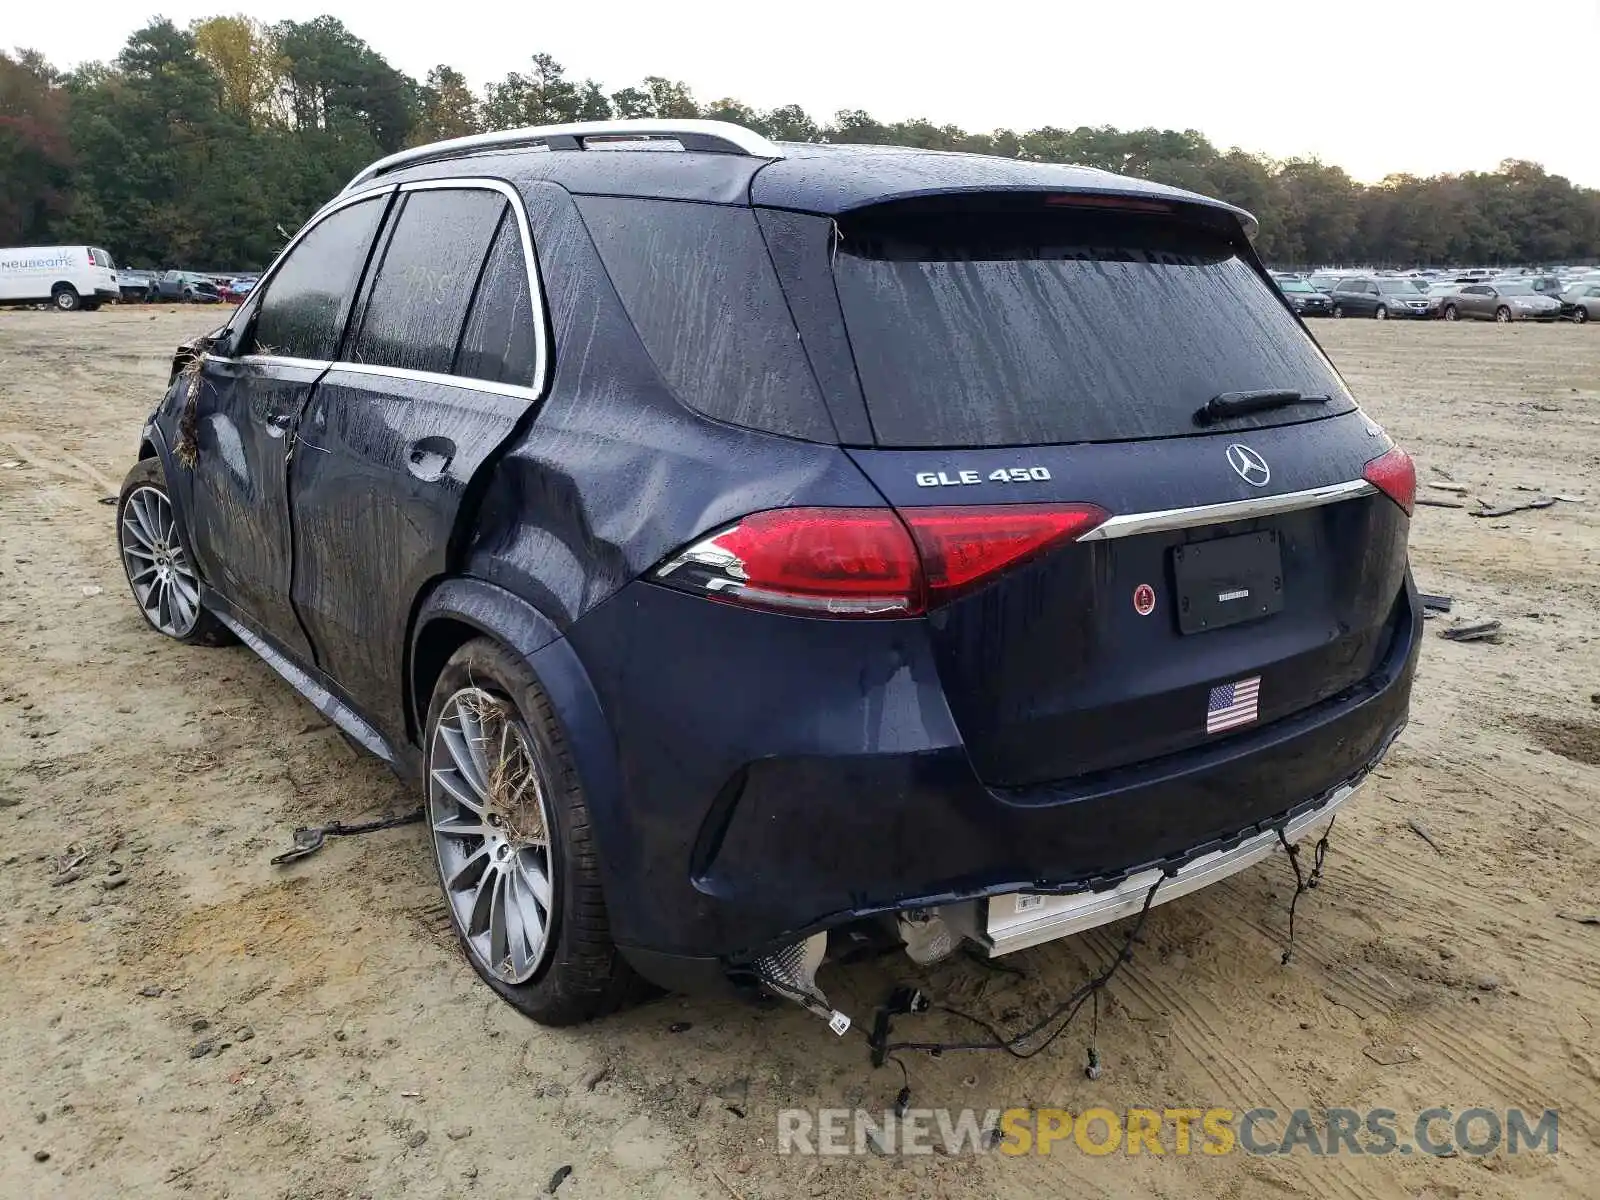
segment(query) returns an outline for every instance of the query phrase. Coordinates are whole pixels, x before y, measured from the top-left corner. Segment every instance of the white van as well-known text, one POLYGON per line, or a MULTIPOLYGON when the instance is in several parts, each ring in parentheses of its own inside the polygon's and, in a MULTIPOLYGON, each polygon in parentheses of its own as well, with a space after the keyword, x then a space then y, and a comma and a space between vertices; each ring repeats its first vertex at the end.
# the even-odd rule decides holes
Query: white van
POLYGON ((106 250, 78 245, 0 249, 0 305, 15 304, 50 303, 60 311, 93 310, 103 302, 117 300, 120 295, 119 283, 112 258, 106 250))

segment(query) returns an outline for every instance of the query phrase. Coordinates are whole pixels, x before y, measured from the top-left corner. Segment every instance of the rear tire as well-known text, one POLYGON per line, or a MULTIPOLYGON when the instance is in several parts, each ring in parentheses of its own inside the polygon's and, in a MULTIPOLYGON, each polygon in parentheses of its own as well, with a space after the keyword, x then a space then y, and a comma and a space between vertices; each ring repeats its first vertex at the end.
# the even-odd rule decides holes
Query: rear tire
POLYGON ((613 1012, 650 995, 653 990, 634 973, 612 940, 586 799, 575 766, 548 697, 525 662, 490 639, 469 641, 449 659, 434 688, 427 720, 427 814, 434 859, 454 930, 473 969, 500 997, 538 1023, 551 1026, 576 1025, 613 1012))
POLYGON ((63 312, 71 312, 82 308, 82 302, 78 292, 71 285, 62 284, 56 286, 52 291, 52 303, 57 310, 63 312))
POLYGON ((1505 306, 1500 306, 1495 311, 1494 318, 1497 323, 1508 323, 1512 321, 1512 314, 1510 309, 1505 306))

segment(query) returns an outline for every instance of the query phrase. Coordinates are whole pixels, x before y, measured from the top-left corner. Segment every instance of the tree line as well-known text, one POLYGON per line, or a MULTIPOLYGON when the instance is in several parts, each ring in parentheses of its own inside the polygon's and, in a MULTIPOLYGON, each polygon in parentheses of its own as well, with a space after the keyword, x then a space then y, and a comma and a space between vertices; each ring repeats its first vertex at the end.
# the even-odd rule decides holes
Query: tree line
POLYGON ((1421 177, 1401 174, 1368 186, 1315 159, 1276 160, 1236 148, 1222 150, 1197 131, 1050 126, 979 133, 920 119, 885 124, 863 110, 843 110, 821 123, 798 104, 759 111, 733 98, 699 102, 686 84, 658 75, 610 92, 595 79, 574 79, 546 53, 476 93, 460 72, 440 64, 420 82, 399 71, 334 17, 267 24, 244 16, 217 16, 181 28, 161 18, 134 33, 115 60, 61 72, 36 52, 0 53, 0 245, 85 242, 106 247, 126 266, 241 269, 265 266, 283 243, 279 227, 292 230, 371 160, 405 147, 486 130, 615 117, 709 118, 735 121, 779 140, 887 143, 1088 165, 1186 187, 1240 204, 1260 218, 1259 252, 1272 263, 1386 265, 1564 263, 1600 259, 1600 190, 1579 187, 1531 162, 1507 159, 1495 171, 1421 177))

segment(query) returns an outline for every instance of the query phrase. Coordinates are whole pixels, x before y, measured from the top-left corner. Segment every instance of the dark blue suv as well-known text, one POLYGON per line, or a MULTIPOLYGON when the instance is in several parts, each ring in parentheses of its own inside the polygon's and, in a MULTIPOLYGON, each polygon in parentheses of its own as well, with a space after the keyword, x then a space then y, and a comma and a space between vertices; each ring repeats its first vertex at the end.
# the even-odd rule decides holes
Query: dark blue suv
POLYGON ((672 989, 742 979, 806 997, 829 943, 902 945, 926 963, 965 943, 992 956, 1105 922, 1136 908, 1153 878, 1164 901, 1236 870, 1330 817, 1404 726, 1422 621, 1406 563, 1413 466, 1359 407, 1251 250, 1252 217, 1209 198, 1092 169, 882 147, 775 144, 730 124, 650 121, 509 131, 409 150, 368 168, 304 227, 225 328, 182 348, 117 509, 120 547, 138 605, 155 629, 186 643, 241 639, 348 733, 423 788, 440 879, 468 958, 492 988, 540 1022, 578 1022, 619 1006, 646 980, 672 989))

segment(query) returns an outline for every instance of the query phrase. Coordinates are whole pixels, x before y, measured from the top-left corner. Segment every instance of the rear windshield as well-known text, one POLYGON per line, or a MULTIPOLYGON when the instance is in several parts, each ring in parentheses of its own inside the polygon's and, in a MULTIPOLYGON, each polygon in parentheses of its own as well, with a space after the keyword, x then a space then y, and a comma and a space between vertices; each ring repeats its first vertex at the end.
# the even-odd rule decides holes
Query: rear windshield
POLYGON ((1194 412, 1219 393, 1270 388, 1333 398, 1324 408, 1300 406, 1234 417, 1223 428, 1244 429, 1291 423, 1354 408, 1335 373, 1276 292, 1221 235, 1166 220, 1127 216, 1012 213, 998 219, 952 214, 860 218, 842 228, 833 271, 877 444, 903 447, 974 446, 1109 441, 1177 436, 1199 432, 1194 412))

